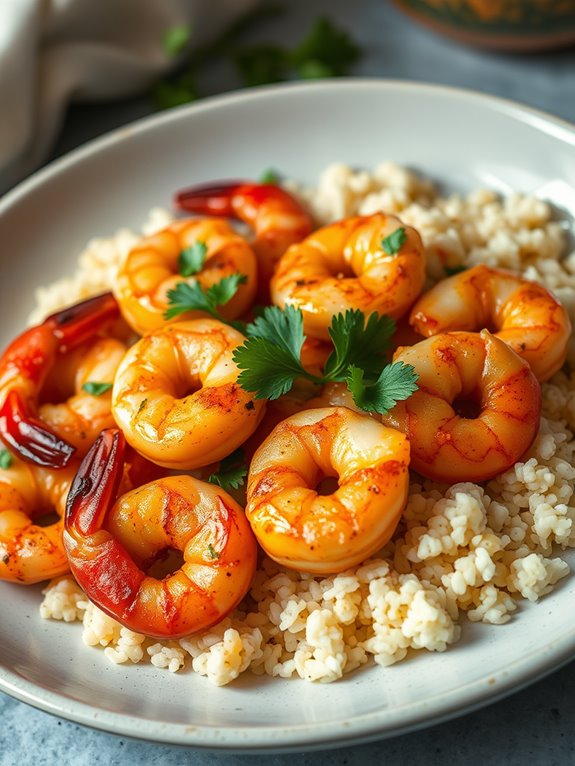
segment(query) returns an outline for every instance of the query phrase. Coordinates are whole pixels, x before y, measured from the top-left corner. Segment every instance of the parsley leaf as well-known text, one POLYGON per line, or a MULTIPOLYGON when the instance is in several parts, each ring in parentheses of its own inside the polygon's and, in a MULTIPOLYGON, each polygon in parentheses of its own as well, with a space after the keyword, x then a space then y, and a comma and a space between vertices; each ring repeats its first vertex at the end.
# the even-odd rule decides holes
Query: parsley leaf
POLYGON ((448 266, 444 266, 444 270, 447 277, 453 276, 458 274, 467 270, 466 266, 460 264, 452 267, 448 266))
POLYGON ((0 468, 6 470, 10 468, 13 462, 13 457, 9 450, 4 448, 0 450, 0 468))
POLYGON ((234 59, 239 72, 247 86, 254 86, 280 82, 286 79, 288 68, 288 61, 285 51, 277 46, 269 45, 262 45, 242 49, 236 52, 234 59))
POLYGON ((237 379, 240 386, 245 390, 254 393, 256 399, 276 399, 290 391, 295 379, 299 377, 310 377, 303 367, 300 361, 296 359, 285 349, 263 338, 257 337, 251 337, 246 340, 244 344, 234 351, 233 360, 241 371, 237 379))
POLYGON ((278 346, 288 353, 296 363, 300 364, 301 351, 305 338, 303 331, 303 316, 300 310, 288 305, 283 310, 276 306, 269 306, 264 308, 261 315, 254 319, 247 329, 248 337, 265 339, 278 346))
POLYGON ((350 366, 346 382, 357 406, 364 410, 384 414, 394 407, 397 402, 406 399, 418 389, 417 382, 418 376, 415 372, 413 366, 400 362, 395 362, 384 367, 377 380, 373 382, 365 381, 364 371, 360 367, 350 366))
POLYGON ((182 276, 187 277, 191 276, 197 273, 202 269, 206 259, 207 251, 207 247, 205 243, 201 241, 195 241, 192 246, 182 250, 178 258, 178 264, 179 272, 182 276))
POLYGON ((296 70, 300 76, 305 76, 306 69, 309 77, 310 66, 316 67, 316 74, 321 66, 322 76, 336 76, 345 75, 349 67, 356 62, 360 55, 360 50, 353 41, 346 31, 335 26, 329 19, 322 17, 317 20, 308 34, 296 48, 290 53, 290 58, 296 70))
POLYGON ((82 385, 82 390, 91 395, 96 396, 100 396, 112 388, 113 384, 111 383, 88 381, 82 385))
POLYGON ((398 254, 402 246, 405 242, 407 238, 407 235, 403 227, 399 227, 386 238, 382 239, 381 244, 384 251, 389 255, 394 255, 398 254))
POLYGON ((237 489, 245 483, 245 479, 248 471, 245 462, 245 456, 243 448, 239 448, 230 455, 221 461, 218 472, 211 474, 208 478, 208 482, 215 484, 227 491, 233 489, 237 489))
POLYGON ((277 185, 280 181, 280 177, 277 171, 272 168, 269 168, 262 172, 259 178, 259 183, 264 184, 277 185))
POLYGON ((216 552, 214 548, 211 544, 208 544, 208 552, 211 558, 214 559, 218 559, 220 554, 216 552))
POLYGON ((196 282, 191 283, 183 282, 178 283, 174 288, 168 291, 168 301, 169 307, 164 313, 164 319, 169 320, 189 311, 202 311, 221 321, 232 324, 223 318, 216 307, 227 304, 235 294, 240 285, 247 281, 247 276, 236 273, 222 279, 205 290, 196 282))
POLYGON ((164 36, 163 44, 165 52, 170 56, 175 57, 184 49, 190 38, 190 28, 185 25, 177 25, 167 29, 167 30, 164 36))
POLYGON ((371 314, 366 323, 364 314, 359 310, 348 310, 344 315, 340 313, 333 317, 329 331, 330 336, 334 345, 334 350, 326 362, 324 374, 330 380, 336 381, 345 379, 349 365, 361 367, 365 372, 378 375, 385 363, 382 353, 387 350, 395 329, 395 322, 392 318, 385 315, 380 315, 375 312, 371 314))

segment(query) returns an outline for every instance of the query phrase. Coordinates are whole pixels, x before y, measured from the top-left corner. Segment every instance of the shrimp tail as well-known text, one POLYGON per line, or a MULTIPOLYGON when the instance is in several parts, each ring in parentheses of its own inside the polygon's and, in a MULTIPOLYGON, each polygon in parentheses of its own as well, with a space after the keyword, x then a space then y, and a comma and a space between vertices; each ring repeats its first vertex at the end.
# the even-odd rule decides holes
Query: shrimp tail
POLYGON ((116 499, 123 473, 125 448, 125 440, 122 432, 116 429, 103 430, 80 464, 68 495, 66 507, 66 530, 76 530, 83 535, 90 535, 100 530, 107 513, 116 499))
POLYGON ((231 217, 238 217, 236 206, 236 201, 242 190, 252 185, 245 181, 232 180, 196 185, 177 192, 174 199, 176 205, 179 209, 198 214, 231 217))
POLYGON ((50 328, 58 342, 58 350, 62 353, 74 348, 93 337, 101 326, 117 319, 120 315, 119 307, 112 293, 108 292, 88 299, 68 308, 51 315, 43 323, 50 328))
POLYGON ((62 468, 67 465, 75 451, 74 447, 60 437, 37 418, 31 414, 17 391, 10 391, 0 409, 0 433, 5 444, 23 460, 42 466, 57 468, 62 468))

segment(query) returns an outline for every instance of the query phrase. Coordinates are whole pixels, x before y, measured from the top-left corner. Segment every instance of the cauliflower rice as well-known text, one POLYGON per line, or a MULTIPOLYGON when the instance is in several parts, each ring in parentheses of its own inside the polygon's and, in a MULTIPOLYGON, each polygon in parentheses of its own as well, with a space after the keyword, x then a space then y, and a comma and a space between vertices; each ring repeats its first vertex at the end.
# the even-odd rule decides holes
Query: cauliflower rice
MULTIPOLYGON (((461 612, 470 620, 496 624, 508 622, 522 598, 535 602, 570 572, 567 563, 553 554, 553 549, 575 547, 575 373, 563 371, 542 386, 543 402, 540 433, 523 461, 483 486, 466 482, 450 486, 412 479, 407 507, 394 538, 379 555, 353 570, 325 578, 283 569, 268 558, 262 561, 250 592, 238 609, 211 630, 176 641, 156 641, 128 630, 90 603, 70 575, 49 583, 40 610, 42 618, 83 623, 83 641, 87 646, 101 647, 111 663, 148 663, 175 672, 187 665, 217 685, 227 684, 248 669, 257 674, 330 682, 372 660, 385 667, 403 659, 411 648, 442 652, 459 638, 461 612)), ((551 288, 575 317, 575 252, 566 255, 564 231, 545 201, 517 194, 504 199, 485 189, 465 196, 439 197, 432 184, 396 164, 384 163, 369 171, 356 172, 341 164, 330 165, 321 175, 317 187, 303 189, 291 183, 285 185, 308 205, 319 224, 380 210, 396 214, 420 231, 427 252, 430 283, 444 276, 444 268, 482 264, 512 269, 551 288)), ((81 255, 75 275, 36 292, 37 308, 30 320, 35 323, 64 305, 110 288, 119 264, 139 236, 124 229, 109 239, 93 239, 81 255)), ((166 210, 152 210, 142 230, 145 235, 162 228, 173 219, 166 210)), ((571 343, 566 369, 575 361, 575 349, 571 343)))

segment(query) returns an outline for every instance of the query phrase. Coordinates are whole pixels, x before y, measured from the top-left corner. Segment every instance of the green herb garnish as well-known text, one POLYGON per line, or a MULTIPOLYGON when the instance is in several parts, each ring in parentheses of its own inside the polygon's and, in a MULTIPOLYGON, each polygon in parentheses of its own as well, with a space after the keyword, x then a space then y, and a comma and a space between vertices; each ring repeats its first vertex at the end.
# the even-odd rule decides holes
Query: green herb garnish
POLYGON ((247 467, 245 464, 245 457, 243 448, 239 448, 230 455, 221 461, 218 472, 211 474, 208 478, 208 482, 215 484, 228 491, 237 489, 245 483, 245 479, 247 475, 247 467))
POLYGON ((394 255, 398 254, 402 246, 405 242, 407 238, 407 235, 403 227, 399 227, 387 237, 382 240, 381 243, 383 250, 389 255, 394 255))
POLYGON ((178 266, 179 272, 182 276, 187 277, 191 276, 201 271, 205 262, 207 253, 207 247, 205 243, 197 240, 193 245, 182 250, 178 258, 178 266))
POLYGON ((164 319, 169 320, 189 311, 199 311, 204 312, 221 321, 236 327, 242 326, 241 323, 228 321, 218 312, 218 306, 224 305, 230 301, 237 291, 240 285, 246 283, 247 277, 236 272, 205 289, 197 283, 190 284, 185 282, 178 283, 173 289, 169 290, 167 295, 169 307, 164 313, 164 319))
POLYGON ((13 462, 13 457, 9 450, 4 448, 0 450, 0 468, 6 470, 10 468, 13 462))
MULTIPOLYGON (((329 331, 335 349, 327 360, 322 376, 310 374, 301 364, 301 352, 305 337, 303 331, 303 316, 300 310, 288 306, 283 310, 277 307, 267 307, 261 315, 245 329, 249 338, 234 353, 234 361, 241 371, 237 381, 244 389, 255 394, 258 399, 276 399, 288 392, 298 377, 319 385, 329 382, 346 382, 356 402, 362 409, 384 413, 397 401, 413 393, 413 384, 409 387, 407 375, 400 375, 396 364, 386 364, 384 353, 389 345, 395 326, 392 318, 374 313, 367 320, 360 310, 350 310, 333 318, 329 331)), ((407 364, 402 366, 414 370, 407 364)))
POLYGON ((309 78, 315 69, 315 76, 325 77, 345 75, 350 67, 360 58, 361 51, 345 30, 339 28, 327 18, 321 17, 316 21, 306 37, 290 54, 290 60, 300 77, 309 78))
POLYGON ((259 178, 259 183, 264 184, 277 185, 280 181, 280 177, 279 173, 272 168, 269 168, 262 172, 259 178))
POLYGON ((82 390, 91 395, 96 396, 100 396, 108 391, 113 387, 112 383, 89 381, 82 385, 82 390))
POLYGON ((187 44, 190 38, 190 28, 185 25, 177 25, 168 29, 165 33, 163 43, 164 51, 170 56, 174 57, 181 53, 187 44))
POLYGON ((218 559, 220 554, 216 552, 214 548, 211 544, 208 544, 208 552, 211 558, 214 559, 218 559))
POLYGON ((444 266, 445 275, 449 277, 456 275, 463 272, 467 270, 467 267, 463 265, 457 265, 455 266, 444 266))
POLYGON ((145 398, 141 400, 141 401, 137 411, 137 414, 140 414, 142 412, 146 405, 149 399, 145 398))

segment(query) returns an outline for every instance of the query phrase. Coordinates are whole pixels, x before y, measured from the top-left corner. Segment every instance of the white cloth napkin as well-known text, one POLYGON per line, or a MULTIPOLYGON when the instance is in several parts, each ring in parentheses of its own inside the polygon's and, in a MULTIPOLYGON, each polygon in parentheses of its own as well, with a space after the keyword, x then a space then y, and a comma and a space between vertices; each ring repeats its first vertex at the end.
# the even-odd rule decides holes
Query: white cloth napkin
POLYGON ((187 24, 191 31, 191 45, 207 42, 233 19, 254 4, 255 0, 0 0, 0 193, 4 192, 41 163, 48 153, 62 121, 65 108, 70 100, 93 101, 126 97, 146 89, 154 79, 174 65, 174 60, 164 49, 164 35, 172 26, 187 24))

